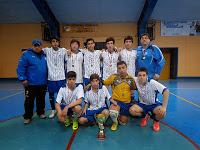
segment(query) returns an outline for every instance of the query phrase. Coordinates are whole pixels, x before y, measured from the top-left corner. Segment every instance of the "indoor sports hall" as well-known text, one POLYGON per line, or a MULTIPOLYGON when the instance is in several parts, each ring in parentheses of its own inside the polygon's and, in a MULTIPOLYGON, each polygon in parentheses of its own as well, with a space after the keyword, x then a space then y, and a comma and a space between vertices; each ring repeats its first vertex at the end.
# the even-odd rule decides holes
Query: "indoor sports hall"
MULTIPOLYGON (((200 0, 134 0, 0 0, 0 41, 1 45, 0 58, 0 150, 111 150, 161 150, 199 150, 200 148, 200 39, 200 0), (152 129, 152 122, 151 118, 145 128, 140 127, 140 118, 135 117, 131 117, 127 125, 119 125, 118 131, 110 131, 111 119, 106 120, 104 132, 106 136, 105 140, 100 140, 96 137, 99 130, 98 125, 81 126, 75 131, 70 127, 66 128, 62 124, 58 123, 58 117, 41 119, 35 113, 30 124, 26 125, 23 123, 24 105, 24 88, 18 79, 16 71, 19 59, 28 48, 32 46, 32 39, 38 39, 42 40, 42 47, 50 47, 50 36, 55 35, 60 38, 60 46, 69 49, 71 39, 77 39, 80 43, 80 48, 84 48, 86 39, 91 38, 95 39, 96 49, 106 49, 105 44, 106 38, 111 36, 115 38, 115 46, 122 49, 124 45, 124 38, 130 34, 133 38, 133 48, 136 49, 140 43, 140 34, 148 32, 151 38, 152 42, 160 48, 166 61, 158 81, 169 89, 169 99, 167 109, 166 117, 160 121, 160 131, 155 133, 152 129)), ((45 99, 45 113, 47 117, 50 112, 49 96, 47 91, 45 99)), ((157 96, 162 102, 162 94, 157 96)))

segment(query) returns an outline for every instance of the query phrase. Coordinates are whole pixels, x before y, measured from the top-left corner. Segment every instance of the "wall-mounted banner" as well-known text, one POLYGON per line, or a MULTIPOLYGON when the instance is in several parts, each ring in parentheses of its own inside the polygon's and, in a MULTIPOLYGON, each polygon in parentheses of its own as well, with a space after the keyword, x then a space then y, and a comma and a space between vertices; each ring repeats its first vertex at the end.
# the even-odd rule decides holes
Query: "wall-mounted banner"
POLYGON ((161 36, 191 36, 200 35, 200 21, 185 21, 179 22, 181 21, 173 22, 175 21, 171 22, 162 21, 161 24, 161 36))

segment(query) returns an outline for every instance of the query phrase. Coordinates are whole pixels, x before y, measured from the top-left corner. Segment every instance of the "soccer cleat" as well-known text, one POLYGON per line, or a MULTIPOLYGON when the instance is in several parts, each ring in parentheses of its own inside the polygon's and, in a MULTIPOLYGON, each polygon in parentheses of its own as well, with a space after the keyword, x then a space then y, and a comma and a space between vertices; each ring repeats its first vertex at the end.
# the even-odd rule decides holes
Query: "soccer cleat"
POLYGON ((78 121, 76 120, 77 121, 73 121, 72 129, 75 130, 79 129, 78 128, 78 121))
POLYGON ((156 133, 157 132, 160 130, 160 126, 159 121, 154 121, 153 124, 153 129, 156 133))
POLYGON ((142 118, 140 124, 141 127, 145 127, 146 126, 148 121, 150 117, 147 113, 145 117, 146 118, 142 118))
POLYGON ((111 127, 112 132, 113 131, 116 131, 118 128, 118 123, 116 123, 114 122, 111 127))
POLYGON ((51 110, 49 117, 50 119, 54 118, 54 117, 56 114, 56 110, 51 110))
POLYGON ((64 123, 65 127, 66 127, 70 126, 71 122, 70 118, 69 117, 67 118, 66 119, 64 123))

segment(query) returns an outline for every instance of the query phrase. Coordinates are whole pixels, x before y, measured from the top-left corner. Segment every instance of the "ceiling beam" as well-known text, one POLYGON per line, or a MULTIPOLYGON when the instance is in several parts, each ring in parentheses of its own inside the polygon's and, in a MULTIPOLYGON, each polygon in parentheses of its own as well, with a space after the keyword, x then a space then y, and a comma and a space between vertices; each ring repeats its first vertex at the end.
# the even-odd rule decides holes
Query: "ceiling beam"
POLYGON ((43 18, 48 25, 50 29, 51 33, 51 36, 58 37, 60 37, 60 25, 58 21, 48 5, 46 1, 47 0, 32 0, 32 1, 37 9, 40 13, 43 18))
POLYGON ((140 41, 139 39, 141 35, 142 34, 146 32, 147 32, 147 27, 148 21, 153 11, 158 0, 146 0, 142 11, 138 21, 137 23, 137 27, 138 43, 139 46, 140 41))

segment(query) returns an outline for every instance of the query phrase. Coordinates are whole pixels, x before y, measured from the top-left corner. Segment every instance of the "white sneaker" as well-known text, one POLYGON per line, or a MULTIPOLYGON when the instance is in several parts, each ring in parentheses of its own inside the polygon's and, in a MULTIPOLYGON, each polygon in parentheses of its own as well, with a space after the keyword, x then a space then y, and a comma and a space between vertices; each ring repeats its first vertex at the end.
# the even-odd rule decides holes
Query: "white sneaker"
POLYGON ((56 110, 51 110, 49 117, 50 118, 54 118, 54 117, 56 114, 56 110))
POLYGON ((45 114, 42 114, 38 117, 41 119, 46 119, 47 117, 46 118, 45 114))
POLYGON ((31 121, 31 119, 24 119, 24 124, 29 124, 31 121))

